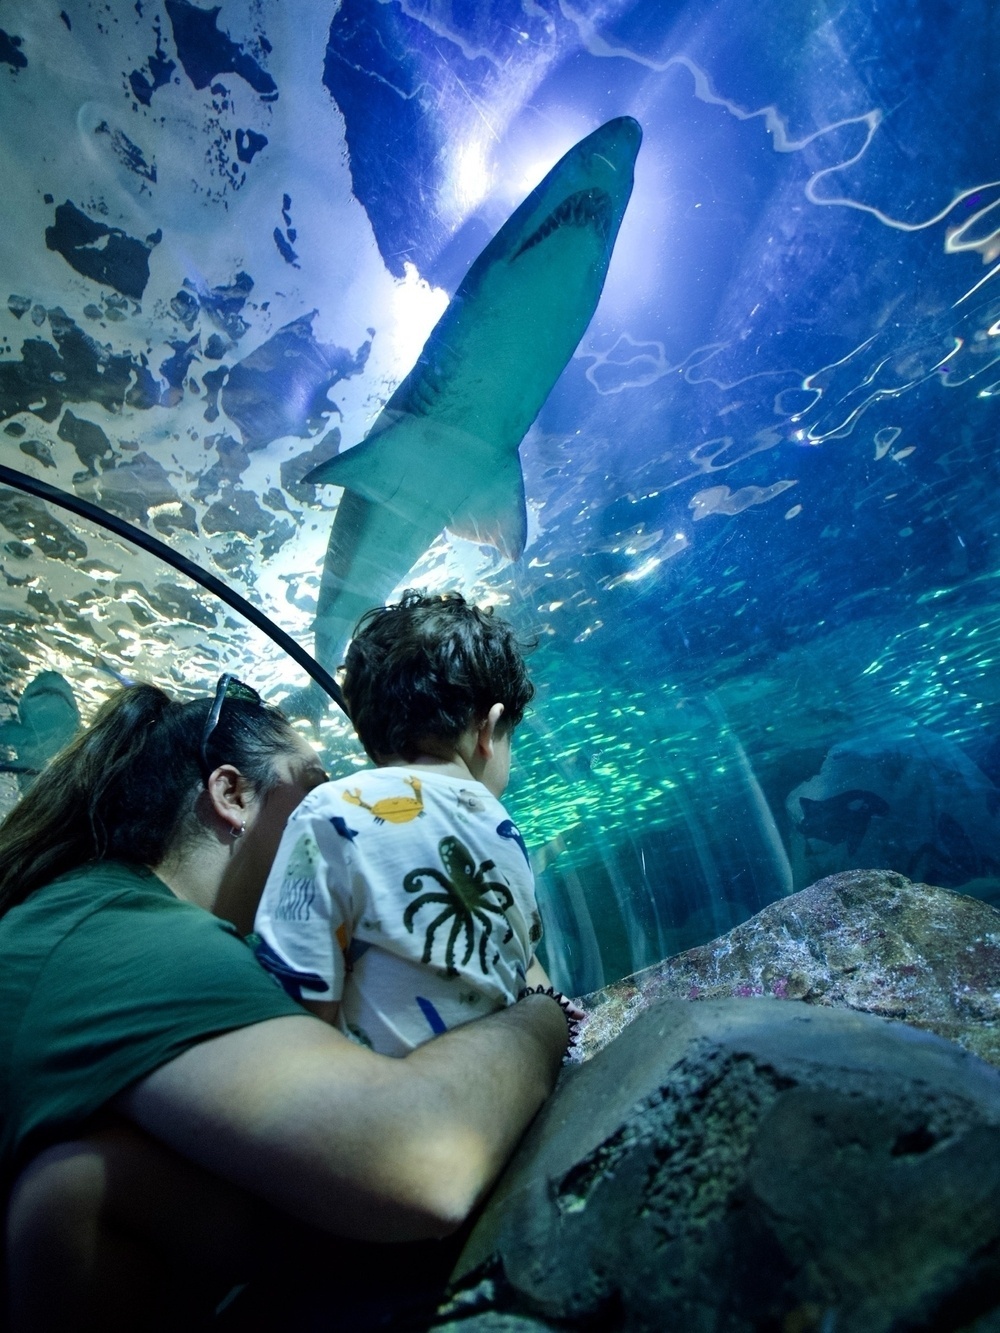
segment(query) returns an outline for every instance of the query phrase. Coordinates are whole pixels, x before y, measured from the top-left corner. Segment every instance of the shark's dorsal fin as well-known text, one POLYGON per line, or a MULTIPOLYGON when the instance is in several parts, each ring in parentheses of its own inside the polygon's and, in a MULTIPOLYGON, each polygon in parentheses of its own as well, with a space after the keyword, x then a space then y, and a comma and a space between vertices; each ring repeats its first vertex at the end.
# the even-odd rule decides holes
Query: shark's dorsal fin
POLYGON ((509 560, 516 561, 523 553, 527 536, 527 521, 524 486, 519 459, 516 453, 492 469, 487 482, 468 497, 462 508, 453 513, 447 524, 448 530, 457 536, 480 543, 492 545, 509 560))

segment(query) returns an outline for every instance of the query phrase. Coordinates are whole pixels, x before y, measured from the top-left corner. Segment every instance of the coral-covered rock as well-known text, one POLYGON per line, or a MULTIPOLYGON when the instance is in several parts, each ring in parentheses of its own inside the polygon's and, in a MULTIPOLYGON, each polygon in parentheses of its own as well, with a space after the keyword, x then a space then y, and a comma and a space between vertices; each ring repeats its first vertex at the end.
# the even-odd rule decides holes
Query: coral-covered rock
POLYGON ((577 1047, 584 1060, 608 1043, 651 1004, 665 997, 700 999, 771 997, 858 1010, 904 1021, 950 1039, 1000 1067, 1000 911, 978 899, 910 881, 895 872, 854 870, 835 875, 774 903, 717 940, 689 950, 583 998, 587 1012, 577 1047))
POLYGON ((556 1093, 542 1110, 473 1230, 434 1328, 439 1333, 522 1333, 575 1329, 700 1333, 822 1333, 889 1333, 896 1330, 995 1330, 1000 1306, 1000 1073, 952 1043, 870 1015, 764 1000, 658 1001, 588 1063, 567 1070, 556 1093))

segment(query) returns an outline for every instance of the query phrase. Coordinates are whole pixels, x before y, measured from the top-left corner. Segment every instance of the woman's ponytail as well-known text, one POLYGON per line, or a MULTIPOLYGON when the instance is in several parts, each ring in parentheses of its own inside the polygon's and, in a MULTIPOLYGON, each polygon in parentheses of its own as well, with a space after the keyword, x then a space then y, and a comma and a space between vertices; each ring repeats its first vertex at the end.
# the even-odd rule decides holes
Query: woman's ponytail
MULTIPOLYGON (((181 709, 160 689, 147 685, 134 685, 118 693, 100 708, 93 723, 52 760, 0 827, 0 916, 29 895, 34 889, 75 866, 107 855, 114 839, 120 792, 132 786, 144 767, 152 736, 161 728, 169 711, 181 709)), ((161 848, 168 841, 171 829, 161 829, 161 848)))

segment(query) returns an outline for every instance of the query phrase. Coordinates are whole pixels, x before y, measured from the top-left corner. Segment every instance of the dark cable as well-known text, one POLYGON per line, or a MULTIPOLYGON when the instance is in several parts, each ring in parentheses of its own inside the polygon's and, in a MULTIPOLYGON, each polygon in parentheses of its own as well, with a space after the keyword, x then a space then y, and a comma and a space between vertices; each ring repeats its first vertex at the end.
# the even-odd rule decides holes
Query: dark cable
POLYGON ((278 627, 261 611, 222 581, 166 544, 141 529, 85 500, 9 467, 0 464, 0 480, 17 489, 59 506, 89 520, 147 551, 189 578, 220 599, 269 637, 301 667, 333 700, 344 713, 349 716, 343 693, 334 678, 289 635, 278 627))

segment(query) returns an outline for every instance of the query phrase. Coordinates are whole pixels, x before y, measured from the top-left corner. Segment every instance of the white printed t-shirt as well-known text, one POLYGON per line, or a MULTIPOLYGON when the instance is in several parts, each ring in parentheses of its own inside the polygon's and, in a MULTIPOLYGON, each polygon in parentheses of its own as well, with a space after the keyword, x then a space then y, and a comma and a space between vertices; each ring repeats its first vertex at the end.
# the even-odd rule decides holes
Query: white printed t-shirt
POLYGON ((502 804, 480 782, 441 774, 428 767, 383 767, 326 783, 312 790, 290 817, 257 913, 258 957, 295 998, 340 1002, 337 1025, 344 1033, 384 1054, 401 1055, 441 1032, 512 1003, 523 984, 541 929, 525 843, 502 804))

